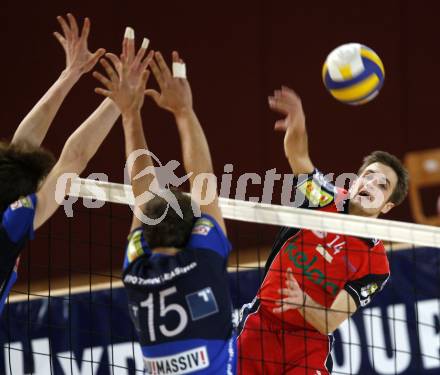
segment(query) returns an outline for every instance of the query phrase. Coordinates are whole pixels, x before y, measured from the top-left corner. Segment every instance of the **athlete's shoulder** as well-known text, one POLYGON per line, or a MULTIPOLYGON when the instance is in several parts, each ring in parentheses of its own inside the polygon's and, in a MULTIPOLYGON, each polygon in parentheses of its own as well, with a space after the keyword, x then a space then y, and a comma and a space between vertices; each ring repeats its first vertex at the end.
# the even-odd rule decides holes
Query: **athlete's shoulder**
POLYGON ((136 260, 145 255, 151 255, 151 250, 148 245, 144 237, 144 227, 140 227, 135 229, 128 235, 123 267, 124 270, 131 264, 136 260))
POLYGON ((33 239, 34 235, 33 224, 37 202, 37 198, 35 194, 32 194, 25 197, 22 197, 15 202, 12 203, 5 211, 2 216, 1 223, 2 228, 7 234, 10 240, 16 244, 26 237, 33 239))
POLYGON ((201 250, 213 250, 223 257, 227 257, 232 247, 226 235, 215 219, 211 215, 203 214, 199 218, 195 220, 190 237, 187 243, 186 247, 190 249, 201 250))
POLYGON ((278 233, 275 239, 273 247, 277 252, 283 245, 287 240, 297 235, 301 230, 300 228, 286 227, 282 227, 278 233))
POLYGON ((35 211, 37 203, 37 198, 36 194, 30 194, 30 195, 23 197, 21 197, 16 201, 10 204, 4 213, 4 218, 9 216, 13 214, 20 215, 33 211, 35 211))
POLYGON ((385 252, 385 247, 382 240, 374 238, 373 239, 372 237, 371 242, 373 246, 373 250, 374 249, 377 251, 385 252))
POLYGON ((386 251, 383 241, 379 239, 350 236, 347 236, 347 248, 358 248, 362 251, 355 252, 356 255, 369 261, 372 260, 376 261, 379 260, 388 263, 386 251))
POLYGON ((372 256, 371 257, 371 261, 375 263, 374 266, 379 272, 380 270, 385 273, 389 273, 390 271, 386 248, 381 240, 373 239, 371 240, 374 245, 371 249, 372 256))
POLYGON ((374 256, 380 256, 384 258, 385 259, 387 259, 385 246, 382 240, 374 238, 359 238, 363 243, 366 249, 369 251, 365 253, 365 256, 369 257, 374 256))
POLYGON ((390 277, 390 269, 385 247, 381 240, 373 239, 359 239, 364 244, 364 248, 359 248, 360 251, 356 251, 359 263, 359 267, 344 286, 345 290, 351 295, 358 307, 363 307, 370 303, 373 297, 375 296, 384 288, 390 277))

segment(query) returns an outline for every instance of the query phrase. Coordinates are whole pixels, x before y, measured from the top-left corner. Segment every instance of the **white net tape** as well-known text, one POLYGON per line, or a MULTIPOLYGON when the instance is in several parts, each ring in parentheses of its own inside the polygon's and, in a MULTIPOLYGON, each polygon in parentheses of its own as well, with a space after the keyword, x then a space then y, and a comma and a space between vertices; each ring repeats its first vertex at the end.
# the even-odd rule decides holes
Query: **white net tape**
MULTIPOLYGON (((255 223, 268 224, 279 226, 298 227, 341 234, 379 239, 394 242, 409 243, 421 246, 428 246, 440 248, 440 228, 430 226, 390 220, 379 219, 350 215, 345 215, 285 206, 245 201, 226 198, 220 198, 220 204, 223 214, 226 219, 255 223)), ((72 196, 93 199, 98 199, 95 192, 97 186, 105 192, 105 198, 101 197, 97 200, 120 204, 134 205, 134 198, 131 186, 117 183, 104 182, 87 179, 76 179, 71 186, 72 196)))

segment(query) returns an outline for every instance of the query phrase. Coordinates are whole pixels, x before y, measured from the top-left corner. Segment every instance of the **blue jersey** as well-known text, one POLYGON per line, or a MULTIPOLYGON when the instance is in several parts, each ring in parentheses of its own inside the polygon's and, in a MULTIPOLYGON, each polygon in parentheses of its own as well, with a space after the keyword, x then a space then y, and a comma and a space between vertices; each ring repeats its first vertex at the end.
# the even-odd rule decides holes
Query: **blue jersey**
POLYGON ((123 280, 128 296, 130 314, 139 338, 144 358, 145 370, 147 374, 235 374, 237 354, 235 329, 232 322, 232 307, 227 274, 227 259, 231 246, 223 231, 212 217, 203 214, 195 223, 187 245, 175 255, 153 254, 145 240, 142 227, 134 231, 129 235, 124 266, 123 280))
POLYGON ((33 239, 34 235, 33 225, 36 205, 38 201, 34 193, 10 205, 6 211, 2 215, 0 227, 0 315, 3 310, 5 302, 12 286, 15 282, 17 278, 17 269, 20 252, 24 246, 28 239, 33 239))

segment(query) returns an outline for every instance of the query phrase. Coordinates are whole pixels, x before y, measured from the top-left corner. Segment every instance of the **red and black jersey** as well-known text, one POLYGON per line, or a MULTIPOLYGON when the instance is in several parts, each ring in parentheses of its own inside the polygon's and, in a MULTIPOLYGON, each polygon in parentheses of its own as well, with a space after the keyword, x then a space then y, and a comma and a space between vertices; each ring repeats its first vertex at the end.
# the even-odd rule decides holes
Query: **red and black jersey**
MULTIPOLYGON (((326 307, 330 307, 339 292, 344 289, 352 296, 358 307, 367 305, 376 294, 381 290, 388 279, 390 271, 384 247, 381 241, 318 231, 286 227, 281 229, 277 237, 266 265, 266 274, 255 301, 248 309, 247 314, 259 308, 272 315, 276 319, 281 319, 280 314, 272 314, 272 310, 276 306, 274 302, 280 298, 279 289, 285 287, 286 273, 287 269, 291 268, 301 288, 318 303, 326 307)), ((327 212, 347 213, 348 207, 348 194, 346 190, 340 189, 326 181, 322 173, 316 170, 297 185, 296 190, 303 202, 301 207, 315 209, 327 212)), ((289 310, 283 314, 283 323, 297 328, 315 329, 305 321, 301 314, 296 310, 289 310)))

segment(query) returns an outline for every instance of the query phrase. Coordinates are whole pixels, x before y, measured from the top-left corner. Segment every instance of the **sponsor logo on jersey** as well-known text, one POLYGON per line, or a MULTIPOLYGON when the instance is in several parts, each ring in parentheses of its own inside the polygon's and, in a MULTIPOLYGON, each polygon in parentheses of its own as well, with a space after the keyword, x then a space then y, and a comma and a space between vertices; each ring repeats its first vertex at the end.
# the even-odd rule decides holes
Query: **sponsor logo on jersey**
POLYGON ((195 321, 209 316, 215 314, 219 311, 216 299, 212 290, 210 287, 205 288, 185 296, 191 315, 192 320, 195 321))
POLYGON ((299 190, 302 192, 312 205, 317 206, 323 207, 323 206, 327 205, 333 201, 333 195, 325 191, 318 183, 313 180, 309 180, 299 186, 299 190))
POLYGON ((214 227, 214 224, 209 220, 205 218, 200 218, 196 221, 195 225, 204 225, 210 227, 214 227))
POLYGON ((30 198, 28 197, 24 197, 13 203, 12 203, 10 207, 12 211, 18 209, 22 207, 27 208, 33 208, 33 204, 30 198))
POLYGON ((370 283, 372 284, 368 284, 368 285, 361 288, 361 296, 364 298, 368 297, 374 294, 379 288, 377 284, 378 283, 370 283))
POLYGON ((201 370, 209 367, 209 359, 206 347, 202 346, 191 350, 175 354, 175 355, 152 358, 148 358, 144 357, 145 372, 150 375, 173 374, 186 374, 201 370))
POLYGON ((133 262, 136 259, 144 254, 144 252, 142 244, 142 234, 143 234, 142 230, 138 230, 132 234, 128 244, 127 251, 127 257, 129 262, 133 262))
POLYGON ((211 229, 210 227, 202 225, 198 225, 193 228, 192 234, 203 235, 205 236, 208 235, 211 229))
POLYGON ((197 262, 193 262, 183 267, 177 267, 173 269, 168 272, 165 272, 158 276, 153 278, 145 279, 139 276, 129 274, 129 273, 125 275, 124 280, 124 284, 141 285, 139 286, 157 285, 165 283, 170 281, 181 275, 185 274, 197 267, 197 262))
POLYGON ((323 272, 314 265, 319 258, 316 256, 311 257, 304 252, 298 249, 295 243, 299 238, 295 238, 284 248, 284 253, 287 253, 288 257, 292 261, 296 268, 302 270, 302 274, 309 280, 315 284, 319 285, 325 290, 333 296, 336 296, 339 290, 339 286, 325 279, 327 279, 323 272))
POLYGON ((196 221, 192 231, 193 234, 204 235, 208 235, 210 231, 214 226, 214 225, 210 220, 203 218, 201 218, 196 221))

